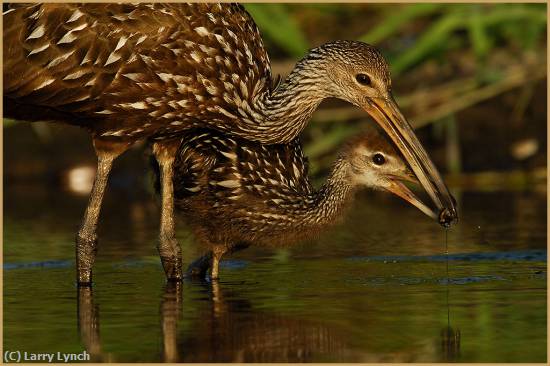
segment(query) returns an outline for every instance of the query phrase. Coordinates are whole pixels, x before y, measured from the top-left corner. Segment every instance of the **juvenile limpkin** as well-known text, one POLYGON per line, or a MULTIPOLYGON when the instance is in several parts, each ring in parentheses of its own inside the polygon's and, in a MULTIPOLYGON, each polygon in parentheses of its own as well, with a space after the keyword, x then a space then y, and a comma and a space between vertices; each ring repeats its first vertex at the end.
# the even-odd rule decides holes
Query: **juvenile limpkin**
POLYGON ((307 162, 298 139, 287 144, 267 145, 232 137, 210 130, 185 134, 174 163, 174 180, 175 208, 181 212, 199 240, 211 249, 209 253, 192 264, 188 272, 202 277, 206 275, 207 269, 211 266, 211 278, 217 278, 220 258, 227 252, 253 245, 273 247, 297 242, 315 235, 340 219, 344 211, 353 200, 354 193, 362 186, 392 192, 415 206, 430 217, 437 219, 439 215, 419 200, 401 181, 418 182, 399 154, 387 140, 375 130, 370 130, 349 141, 340 153, 325 184, 318 190, 313 189, 308 177, 307 162))
POLYGON ((269 144, 290 142, 299 134, 320 102, 327 97, 340 98, 365 109, 383 128, 397 146, 440 211, 442 223, 456 219, 455 205, 439 174, 391 96, 391 82, 387 64, 376 48, 360 42, 337 41, 312 49, 280 86, 274 89, 269 60, 256 26, 242 6, 231 4, 11 4, 4 13, 4 70, 4 116, 30 121, 49 120, 80 126, 90 130, 98 160, 98 168, 88 206, 76 238, 77 280, 79 284, 91 284, 91 270, 97 248, 96 230, 102 199, 113 160, 141 138, 149 140, 162 171, 162 200, 159 251, 168 279, 181 279, 181 250, 174 237, 172 167, 177 145, 174 137, 192 127, 209 127, 237 137, 269 144))

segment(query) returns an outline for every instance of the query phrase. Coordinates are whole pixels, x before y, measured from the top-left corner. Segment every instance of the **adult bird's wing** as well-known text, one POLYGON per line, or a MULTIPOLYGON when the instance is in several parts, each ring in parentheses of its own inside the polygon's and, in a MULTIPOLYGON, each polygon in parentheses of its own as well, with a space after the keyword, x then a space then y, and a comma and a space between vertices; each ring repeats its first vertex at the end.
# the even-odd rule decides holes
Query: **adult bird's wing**
POLYGON ((14 4, 4 14, 4 96, 19 103, 43 106, 87 116, 100 117, 104 120, 117 119, 120 127, 120 118, 124 115, 124 123, 138 122, 144 124, 153 119, 175 127, 184 125, 194 120, 213 120, 222 121, 223 113, 239 113, 235 101, 251 101, 258 95, 268 91, 272 81, 269 61, 256 25, 241 6, 233 4, 43 4, 22 5, 14 4))

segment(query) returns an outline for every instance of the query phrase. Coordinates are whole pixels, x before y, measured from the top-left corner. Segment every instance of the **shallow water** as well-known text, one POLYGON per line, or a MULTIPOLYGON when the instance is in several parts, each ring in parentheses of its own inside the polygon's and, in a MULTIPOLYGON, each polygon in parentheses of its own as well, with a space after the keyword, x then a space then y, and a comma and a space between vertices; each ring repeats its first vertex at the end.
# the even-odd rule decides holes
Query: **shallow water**
MULTIPOLYGON (((179 285, 165 284, 155 247, 159 211, 153 198, 138 189, 130 190, 115 177, 106 198, 100 224, 100 248, 95 268, 93 289, 77 289, 74 282, 73 239, 86 203, 86 197, 39 184, 5 184, 4 201, 4 349, 32 352, 60 352, 77 353, 86 349, 95 361, 268 362, 428 362, 449 361, 472 362, 546 362, 547 312, 546 192, 464 192, 457 194, 462 221, 448 232, 449 270, 447 279, 444 230, 414 209, 389 196, 362 194, 344 224, 315 241, 284 249, 248 249, 222 261, 221 280, 216 284, 187 281, 179 285)), ((177 228, 186 264, 202 253, 181 222, 177 228)))

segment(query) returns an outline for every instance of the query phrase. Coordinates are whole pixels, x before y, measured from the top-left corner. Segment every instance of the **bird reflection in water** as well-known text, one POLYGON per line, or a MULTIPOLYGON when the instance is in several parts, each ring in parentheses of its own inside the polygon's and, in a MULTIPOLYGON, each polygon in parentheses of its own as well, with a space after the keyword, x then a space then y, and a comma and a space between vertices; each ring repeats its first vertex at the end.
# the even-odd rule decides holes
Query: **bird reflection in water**
POLYGON ((165 362, 177 362, 179 358, 177 343, 177 321, 181 318, 182 312, 182 282, 168 281, 165 286, 160 305, 160 314, 162 334, 163 344, 163 351, 162 360, 165 362))
POLYGON ((447 275, 446 292, 447 320, 447 326, 442 329, 440 335, 442 358, 446 361, 453 361, 457 360, 460 356, 461 337, 461 333, 459 328, 453 328, 451 325, 450 316, 449 293, 449 279, 447 275))
POLYGON ((448 248, 448 228, 445 231, 445 243, 446 265, 446 279, 445 283, 446 289, 447 326, 442 329, 440 333, 441 346, 442 358, 447 361, 455 361, 460 355, 461 333, 459 328, 454 329, 451 324, 449 297, 449 286, 450 282, 449 271, 448 248))
POLYGON ((209 288, 211 306, 201 307, 201 311, 196 321, 200 326, 194 327, 198 332, 186 335, 179 344, 182 355, 180 362, 308 362, 326 359, 335 361, 341 359, 348 348, 345 334, 324 324, 270 312, 255 311, 251 302, 230 291, 223 291, 218 281, 201 283, 209 288))
POLYGON ((86 351, 90 354, 90 358, 92 362, 110 362, 109 358, 104 355, 101 349, 99 322, 99 307, 94 302, 92 287, 78 287, 77 304, 78 326, 81 341, 86 351))
MULTIPOLYGON (((165 286, 160 302, 160 321, 162 341, 161 361, 168 362, 304 362, 322 359, 339 360, 347 349, 344 332, 340 332, 323 324, 274 313, 255 311, 249 300, 237 296, 232 292, 227 293, 221 289, 219 282, 209 283, 204 281, 191 283, 191 286, 203 286, 209 295, 204 304, 199 304, 199 314, 194 320, 201 325, 192 327, 196 332, 178 332, 178 322, 183 316, 183 287, 187 284, 179 282, 168 282, 165 286)), ((112 356, 102 351, 100 334, 99 307, 95 304, 91 287, 79 287, 78 292, 78 324, 81 341, 86 350, 91 356, 91 360, 97 362, 115 362, 112 356)))
POLYGON ((457 359, 460 355, 460 348, 461 334, 459 329, 453 329, 450 325, 445 328, 441 330, 441 346, 442 356, 444 360, 449 361, 453 361, 457 359))

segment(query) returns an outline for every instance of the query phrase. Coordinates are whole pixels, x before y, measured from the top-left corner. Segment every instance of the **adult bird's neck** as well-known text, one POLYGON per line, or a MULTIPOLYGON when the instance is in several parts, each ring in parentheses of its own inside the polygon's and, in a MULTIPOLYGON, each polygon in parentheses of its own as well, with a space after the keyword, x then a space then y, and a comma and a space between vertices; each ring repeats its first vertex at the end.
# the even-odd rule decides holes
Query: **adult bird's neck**
POLYGON ((254 121, 258 130, 254 139, 266 144, 281 143, 287 143, 295 139, 305 127, 318 106, 327 96, 319 87, 320 80, 311 74, 310 74, 298 64, 293 71, 277 89, 266 93, 261 97, 256 100, 256 109, 261 111, 261 121, 254 121))

